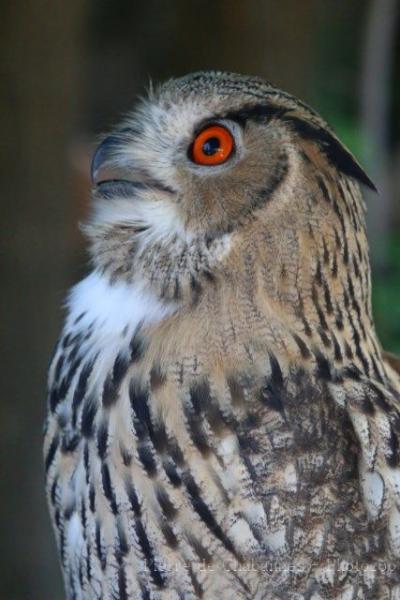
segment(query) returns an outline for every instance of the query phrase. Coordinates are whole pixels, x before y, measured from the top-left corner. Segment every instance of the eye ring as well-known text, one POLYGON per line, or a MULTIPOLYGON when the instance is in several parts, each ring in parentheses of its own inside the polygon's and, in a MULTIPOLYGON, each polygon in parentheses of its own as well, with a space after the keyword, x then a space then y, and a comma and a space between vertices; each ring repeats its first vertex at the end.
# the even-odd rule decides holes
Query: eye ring
POLYGON ((197 135, 191 147, 190 156, 191 160, 196 164, 206 166, 214 166, 222 164, 227 161, 234 151, 235 144, 233 136, 229 129, 219 124, 214 124, 208 126, 197 135))

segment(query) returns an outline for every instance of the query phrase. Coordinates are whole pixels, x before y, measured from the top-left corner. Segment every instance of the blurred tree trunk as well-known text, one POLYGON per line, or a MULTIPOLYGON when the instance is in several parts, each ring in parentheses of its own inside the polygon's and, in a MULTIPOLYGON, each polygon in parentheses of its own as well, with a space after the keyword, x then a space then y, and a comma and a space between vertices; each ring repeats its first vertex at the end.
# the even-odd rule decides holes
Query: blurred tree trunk
POLYGON ((0 504, 3 521, 1 532, 3 566, 0 587, 0 597, 9 600, 29 599, 54 600, 62 597, 55 545, 50 527, 43 488, 43 473, 41 456, 42 428, 44 414, 47 363, 60 323, 60 304, 71 274, 71 253, 67 233, 71 218, 70 177, 67 164, 66 148, 74 127, 78 98, 78 53, 85 2, 76 0, 60 3, 49 0, 37 0, 33 2, 9 2, 2 5, 0 48, 1 76, 3 90, 1 111, 2 223, 0 256, 2 279, 1 308, 2 321, 1 358, 1 476, 3 489, 0 504))
POLYGON ((368 207, 367 221, 372 248, 373 264, 377 272, 382 271, 387 263, 387 242, 391 229, 393 193, 389 155, 390 121, 390 106, 392 71, 396 38, 396 28, 399 5, 397 0, 372 0, 368 11, 366 29, 361 80, 361 116, 363 130, 367 147, 366 159, 369 164, 369 171, 379 190, 379 197, 368 191, 366 195, 368 207))

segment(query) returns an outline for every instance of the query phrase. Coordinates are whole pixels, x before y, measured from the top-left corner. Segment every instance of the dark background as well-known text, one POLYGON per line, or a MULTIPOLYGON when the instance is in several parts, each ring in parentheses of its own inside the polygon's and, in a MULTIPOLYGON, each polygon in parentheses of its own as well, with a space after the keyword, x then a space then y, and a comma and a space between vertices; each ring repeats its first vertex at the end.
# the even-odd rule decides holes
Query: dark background
POLYGON ((63 597, 55 545, 46 510, 41 460, 42 423, 44 414, 47 362, 61 325, 63 300, 67 288, 86 270, 86 255, 76 223, 85 217, 88 201, 88 167, 96 136, 133 105, 136 95, 143 93, 150 80, 158 81, 193 70, 215 68, 261 75, 305 100, 321 112, 360 159, 380 187, 380 196, 368 196, 370 238, 374 263, 374 309, 381 340, 388 349, 400 352, 400 35, 400 8, 398 0, 169 0, 65 0, 2 1, 0 24, 1 127, 0 144, 2 229, 0 239, 1 285, 1 391, 0 395, 1 459, 1 557, 0 598, 7 600, 59 600, 63 597))

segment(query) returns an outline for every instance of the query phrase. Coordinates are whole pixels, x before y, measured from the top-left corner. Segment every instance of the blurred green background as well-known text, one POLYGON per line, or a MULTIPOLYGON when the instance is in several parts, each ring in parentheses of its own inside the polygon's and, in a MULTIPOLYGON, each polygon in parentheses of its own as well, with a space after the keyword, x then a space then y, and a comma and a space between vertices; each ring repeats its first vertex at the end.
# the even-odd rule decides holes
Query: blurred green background
POLYGON ((88 167, 97 135, 118 119, 150 83, 203 68, 224 69, 260 75, 305 100, 322 113, 359 158, 378 185, 381 195, 367 195, 368 223, 373 262, 374 308, 377 326, 384 347, 400 353, 400 0, 169 0, 70 0, 63 2, 44 0, 2 0, 0 25, 1 123, 0 149, 2 230, 0 240, 1 282, 1 449, 1 557, 0 599, 59 600, 63 597, 55 545, 46 511, 41 461, 42 420, 44 415, 47 362, 61 326, 63 300, 67 288, 86 270, 86 254, 76 223, 86 216, 89 190, 88 167))

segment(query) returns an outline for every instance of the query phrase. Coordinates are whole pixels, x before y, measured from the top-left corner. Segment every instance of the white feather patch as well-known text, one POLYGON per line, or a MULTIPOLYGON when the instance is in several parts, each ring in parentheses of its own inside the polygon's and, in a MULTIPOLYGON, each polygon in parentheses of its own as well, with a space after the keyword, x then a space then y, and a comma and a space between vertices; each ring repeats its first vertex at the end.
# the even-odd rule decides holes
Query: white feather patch
POLYGON ((362 457, 361 456, 359 465, 360 475, 360 480, 361 488, 363 493, 364 503, 368 512, 369 516, 373 519, 377 518, 382 510, 385 491, 385 487, 384 480, 378 471, 369 471, 362 457))
POLYGON ((284 527, 272 531, 274 532, 270 531, 266 534, 265 539, 268 549, 272 552, 281 552, 285 550, 286 546, 286 531, 284 527))
POLYGON ((79 516, 75 511, 68 522, 67 537, 68 549, 71 554, 79 555, 82 549, 83 541, 83 534, 82 525, 80 521, 79 516))
POLYGON ((84 327, 96 322, 97 337, 120 335, 127 326, 132 333, 140 323, 146 325, 158 322, 174 312, 178 308, 175 303, 163 303, 152 293, 139 284, 131 284, 121 281, 111 284, 106 277, 94 271, 71 290, 68 304, 70 312, 67 323, 67 328, 83 314, 78 327, 84 327))
POLYGON ((152 293, 140 284, 132 284, 121 282, 110 283, 107 278, 94 271, 71 290, 68 303, 69 309, 65 332, 76 333, 90 331, 90 337, 87 341, 83 340, 81 344, 81 351, 89 361, 96 358, 91 378, 91 386, 101 386, 108 372, 119 354, 129 352, 129 345, 135 333, 139 326, 155 324, 172 314, 178 309, 177 303, 163 303, 152 293))
POLYGON ((118 197, 102 202, 97 202, 95 212, 95 219, 96 223, 112 224, 126 224, 134 228, 144 229, 144 231, 135 234, 137 240, 142 248, 151 243, 169 243, 176 236, 180 241, 190 243, 194 237, 184 226, 178 208, 165 194, 160 197, 160 192, 144 189, 134 199, 130 198, 118 197))
POLYGON ((391 511, 389 517, 389 528, 390 538, 392 550, 396 556, 396 557, 400 557, 400 514, 399 510, 396 506, 392 506, 391 511))

